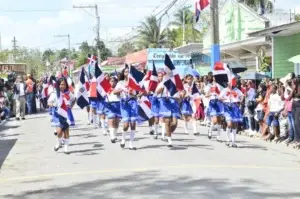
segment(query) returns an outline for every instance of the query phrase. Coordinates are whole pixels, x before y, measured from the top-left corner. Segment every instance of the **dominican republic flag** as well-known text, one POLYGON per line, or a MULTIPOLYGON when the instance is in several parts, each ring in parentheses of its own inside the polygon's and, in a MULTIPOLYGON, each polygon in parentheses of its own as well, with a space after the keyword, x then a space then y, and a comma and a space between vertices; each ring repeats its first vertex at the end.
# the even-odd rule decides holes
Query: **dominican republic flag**
POLYGON ((156 70, 156 68, 153 60, 153 68, 151 73, 149 85, 148 90, 154 92, 155 92, 156 89, 158 85, 158 74, 156 70))
POLYGON ((200 13, 210 4, 210 0, 196 0, 195 5, 195 11, 196 21, 197 23, 200 17, 200 13))
POLYGON ((80 76, 79 86, 79 90, 77 94, 77 105, 82 109, 87 106, 89 105, 88 92, 89 88, 89 84, 87 80, 87 78, 85 74, 84 67, 82 67, 82 70, 80 76))
POLYGON ((58 99, 58 106, 57 113, 62 117, 66 119, 68 119, 68 108, 67 104, 70 99, 70 96, 67 94, 63 94, 61 93, 59 98, 58 99))
POLYGON ((192 87, 191 90, 191 98, 190 103, 194 113, 196 112, 199 107, 201 103, 201 97, 198 89, 195 82, 194 82, 192 87))
POLYGON ((89 65, 94 66, 96 64, 97 60, 97 56, 90 54, 88 54, 87 61, 86 63, 89 65))
POLYGON ((107 94, 111 89, 111 85, 108 79, 105 78, 104 74, 99 67, 97 62, 96 61, 95 68, 95 76, 97 84, 96 89, 97 87, 98 94, 100 94, 100 96, 104 97, 103 95, 107 94))
POLYGON ((151 109, 151 103, 147 97, 146 96, 142 96, 140 100, 139 99, 138 108, 138 116, 137 120, 139 124, 140 123, 147 121, 153 117, 151 109))
POLYGON ((175 67, 172 62, 169 56, 166 53, 165 58, 165 70, 166 74, 164 77, 164 85, 169 92, 171 96, 173 96, 179 91, 185 90, 184 89, 183 84, 180 78, 179 74, 176 73, 175 67))
POLYGON ((128 81, 128 87, 136 91, 139 91, 144 92, 144 90, 141 85, 144 78, 144 74, 136 69, 134 66, 130 66, 129 68, 128 81))

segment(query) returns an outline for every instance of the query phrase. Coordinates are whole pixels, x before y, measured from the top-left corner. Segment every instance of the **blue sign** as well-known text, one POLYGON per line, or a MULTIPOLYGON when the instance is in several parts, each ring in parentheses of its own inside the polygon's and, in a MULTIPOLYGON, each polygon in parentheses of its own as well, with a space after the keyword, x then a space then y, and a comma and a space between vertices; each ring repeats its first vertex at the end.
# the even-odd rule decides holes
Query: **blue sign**
POLYGON ((190 67, 190 62, 191 56, 183 55, 185 54, 180 54, 178 51, 160 48, 154 49, 156 48, 150 48, 149 50, 148 48, 147 63, 147 68, 151 70, 152 70, 153 62, 154 60, 154 63, 157 69, 164 68, 165 66, 164 64, 165 54, 168 54, 172 61, 175 67, 177 72, 182 76, 183 76, 186 68, 189 67, 190 67))

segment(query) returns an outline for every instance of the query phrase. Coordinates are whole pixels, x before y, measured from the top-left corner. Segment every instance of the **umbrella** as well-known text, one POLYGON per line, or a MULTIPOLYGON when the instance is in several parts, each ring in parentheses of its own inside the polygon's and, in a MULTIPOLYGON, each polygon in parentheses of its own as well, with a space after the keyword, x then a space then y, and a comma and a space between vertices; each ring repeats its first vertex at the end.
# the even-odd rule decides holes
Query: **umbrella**
POLYGON ((227 63, 228 67, 230 68, 232 72, 237 74, 238 73, 245 72, 247 69, 244 65, 239 62, 233 61, 231 61, 227 63))
POLYGON ((292 57, 289 59, 287 60, 294 63, 295 64, 299 64, 300 62, 300 55, 295 55, 297 56, 292 57))
POLYGON ((268 78, 268 76, 266 76, 266 75, 255 72, 249 72, 244 74, 243 74, 241 78, 243 80, 262 80, 266 78, 268 78))

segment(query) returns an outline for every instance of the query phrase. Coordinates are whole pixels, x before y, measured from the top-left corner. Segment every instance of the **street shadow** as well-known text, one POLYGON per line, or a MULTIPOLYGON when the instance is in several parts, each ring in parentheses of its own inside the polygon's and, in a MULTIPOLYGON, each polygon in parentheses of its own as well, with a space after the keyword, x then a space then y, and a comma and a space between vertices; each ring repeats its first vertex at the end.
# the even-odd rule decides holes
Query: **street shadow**
POLYGON ((8 137, 12 137, 16 136, 23 135, 23 134, 24 133, 20 134, 16 133, 18 134, 6 134, 8 135, 4 134, 0 134, 1 137, 3 138, 8 137))
POLYGON ((32 120, 44 118, 49 117, 48 115, 42 115, 40 116, 27 117, 26 116, 25 121, 28 120, 32 120))
POLYGON ((59 187, 55 185, 47 187, 39 188, 41 186, 35 186, 30 190, 25 191, 21 193, 15 194, 3 195, 2 198, 13 199, 26 199, 41 198, 45 199, 60 198, 98 198, 104 199, 109 198, 127 199, 130 198, 145 198, 184 199, 186 198, 191 199, 220 198, 224 199, 239 198, 249 198, 262 199, 269 198, 273 199, 290 198, 299 198, 300 191, 280 191, 269 189, 257 189, 257 187, 268 187, 268 184, 263 184, 256 180, 249 178, 241 178, 238 182, 234 181, 234 182, 227 178, 212 178, 182 175, 166 175, 159 171, 147 171, 143 172, 135 172, 119 175, 116 177, 107 176, 99 174, 98 180, 90 180, 78 183, 66 183, 72 185, 65 185, 59 187))
POLYGON ((95 128, 89 127, 76 128, 76 126, 69 129, 72 131, 88 131, 95 130, 95 128))
POLYGON ((94 145, 99 143, 97 142, 84 142, 82 143, 73 143, 68 145, 71 146, 79 146, 86 145, 90 145, 94 144, 94 145))
MULTIPOLYGON (((71 132, 70 138, 71 137, 82 137, 91 136, 92 134, 91 133, 83 134, 73 134, 73 136, 71 132)), ((93 136, 96 137, 98 136, 93 136)))
POLYGON ((181 138, 183 139, 177 138, 172 138, 172 141, 176 141, 185 142, 192 142, 196 140, 194 139, 189 139, 181 138))
POLYGON ((257 145, 245 144, 247 145, 238 145, 238 148, 243 149, 257 149, 265 151, 268 151, 268 148, 263 146, 257 145))
POLYGON ((151 145, 143 146, 138 148, 139 150, 148 149, 162 149, 179 150, 185 150, 189 148, 199 148, 209 150, 213 150, 210 145, 198 144, 182 144, 176 145, 178 144, 173 144, 173 147, 169 148, 168 148, 166 144, 157 144, 155 145, 151 145))
MULTIPOLYGON (((92 152, 103 150, 105 149, 100 148, 96 148, 94 149, 90 149, 76 150, 72 150, 71 148, 69 153, 72 154, 83 154, 87 153, 92 152)), ((59 153, 63 153, 65 152, 61 152, 59 153)))
POLYGON ((0 126, 0 132, 3 131, 10 129, 15 129, 20 127, 20 125, 4 125, 0 126))
POLYGON ((10 151, 14 146, 17 140, 18 139, 8 139, 4 140, 0 140, 0 170, 2 166, 10 151))

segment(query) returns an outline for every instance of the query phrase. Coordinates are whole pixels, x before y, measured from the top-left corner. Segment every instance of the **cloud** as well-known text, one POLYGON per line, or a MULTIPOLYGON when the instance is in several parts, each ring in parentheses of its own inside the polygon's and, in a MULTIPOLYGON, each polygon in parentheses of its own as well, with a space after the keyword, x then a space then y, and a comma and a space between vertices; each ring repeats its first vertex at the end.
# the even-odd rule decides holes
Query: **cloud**
POLYGON ((295 8, 295 12, 296 14, 300 14, 300 5, 295 8))

